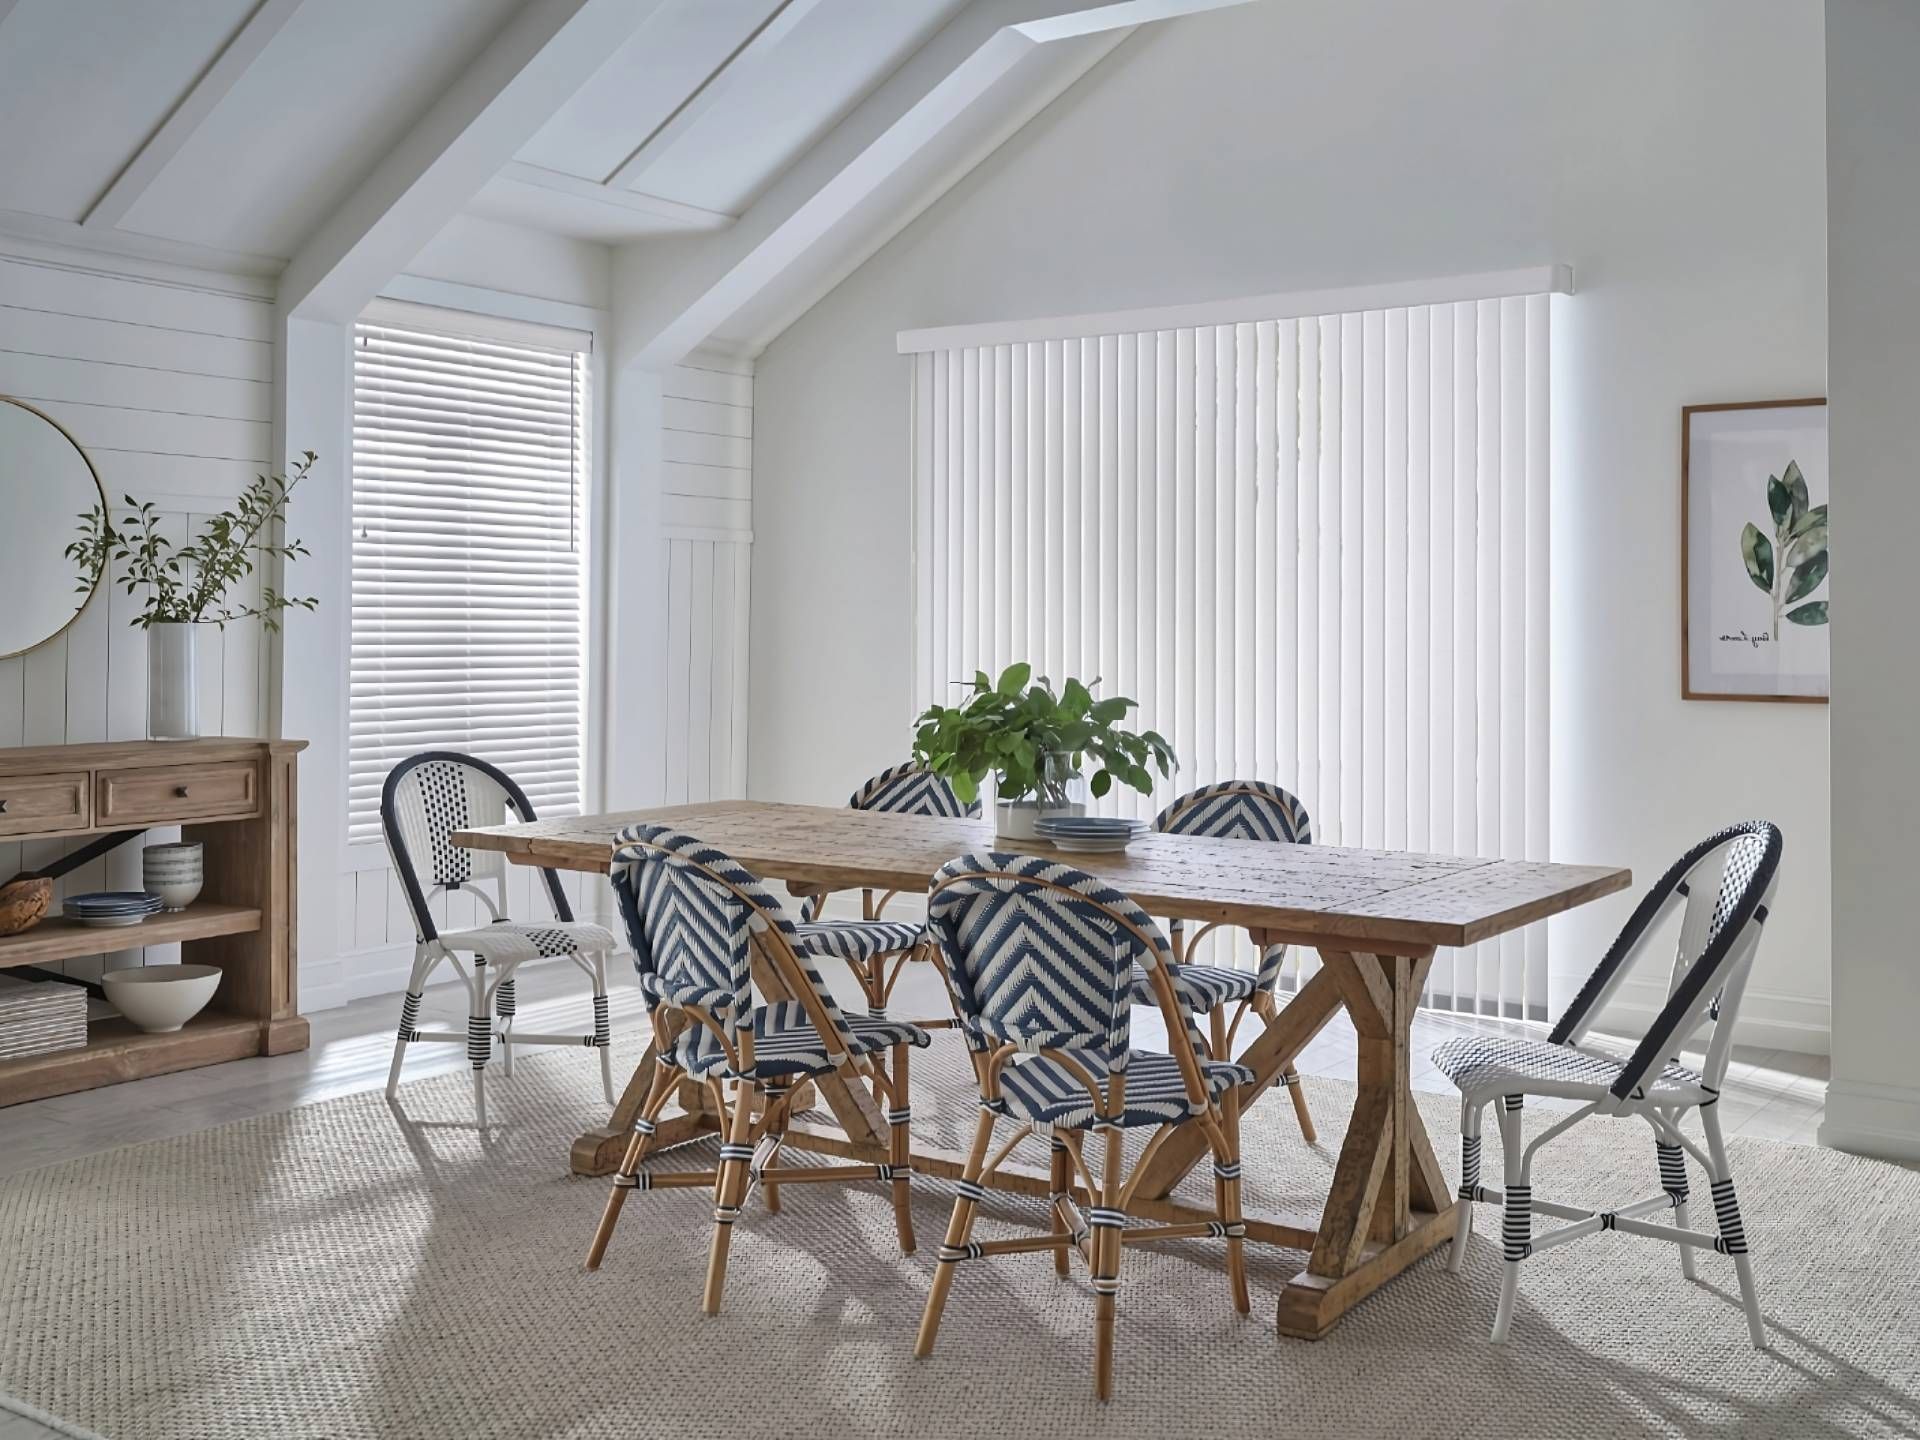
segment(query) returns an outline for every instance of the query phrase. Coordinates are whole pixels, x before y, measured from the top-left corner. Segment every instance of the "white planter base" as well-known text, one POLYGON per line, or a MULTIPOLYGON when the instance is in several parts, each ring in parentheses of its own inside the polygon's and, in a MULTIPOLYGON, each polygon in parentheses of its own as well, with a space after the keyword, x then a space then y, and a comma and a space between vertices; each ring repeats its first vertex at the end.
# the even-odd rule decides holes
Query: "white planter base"
POLYGON ((1051 806, 1040 801, 1024 800, 1009 802, 997 802, 995 806, 996 843, 1004 847, 1021 848, 1049 843, 1038 835, 1035 826, 1038 819, 1059 816, 1078 816, 1085 812, 1084 804, 1074 802, 1051 806))
POLYGON ((147 629, 149 673, 149 739, 191 738, 198 735, 197 625, 185 623, 157 623, 147 629))

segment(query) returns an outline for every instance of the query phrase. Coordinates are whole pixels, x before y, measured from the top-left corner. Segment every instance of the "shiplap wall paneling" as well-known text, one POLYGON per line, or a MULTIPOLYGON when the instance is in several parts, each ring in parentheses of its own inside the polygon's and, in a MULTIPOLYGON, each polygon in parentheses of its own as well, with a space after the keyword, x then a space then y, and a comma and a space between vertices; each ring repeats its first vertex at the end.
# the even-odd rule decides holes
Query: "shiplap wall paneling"
MULTIPOLYGON (((55 416, 89 452, 118 515, 126 493, 160 506, 164 533, 182 542, 266 465, 270 454, 273 306, 264 290, 243 279, 162 278, 32 255, 0 254, 0 393, 16 396, 55 416)), ((130 624, 139 604, 116 584, 105 583, 67 632, 23 655, 0 661, 0 745, 74 743, 141 738, 147 725, 145 636, 130 624)), ((262 633, 257 619, 199 633, 200 725, 209 733, 255 735, 263 732, 262 633)), ((57 886, 57 896, 91 889, 139 887, 139 841, 75 871, 57 886)), ((176 960, 178 946, 158 946, 65 962, 64 973, 90 979, 112 966, 176 960)), ((73 847, 64 841, 0 845, 0 876, 44 865, 73 847)), ((241 592, 246 600, 259 597, 257 575, 241 592)), ((151 840, 176 839, 177 831, 154 831, 151 840)))
POLYGON ((710 352, 698 352, 663 380, 663 503, 668 554, 667 743, 662 759, 664 792, 670 803, 736 797, 745 793, 751 525, 752 380, 750 363, 710 352))
MULTIPOLYGON (((1323 843, 1544 859, 1547 841, 1548 297, 1536 295, 1311 317, 921 351, 915 355, 916 706, 952 697, 949 682, 1026 659, 1057 682, 1074 675, 1140 702, 1136 720, 1169 736, 1183 769, 1150 798, 1122 790, 1097 808, 1147 816, 1179 791, 1232 777, 1274 781, 1302 796, 1323 843)), ((1544 926, 1437 959, 1428 1000, 1454 1009, 1543 1017, 1547 976, 1544 926)))

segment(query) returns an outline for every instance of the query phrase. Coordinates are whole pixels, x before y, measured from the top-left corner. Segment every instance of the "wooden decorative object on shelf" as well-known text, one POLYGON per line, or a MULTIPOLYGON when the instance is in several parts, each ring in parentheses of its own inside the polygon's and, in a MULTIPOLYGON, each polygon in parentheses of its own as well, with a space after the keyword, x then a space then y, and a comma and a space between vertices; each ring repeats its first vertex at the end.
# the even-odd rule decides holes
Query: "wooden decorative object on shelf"
POLYGON ((1 831, 8 840, 80 839, 135 826, 180 826, 182 839, 204 845, 205 884, 201 897, 181 911, 160 914, 133 928, 100 930, 53 917, 19 933, 0 934, 0 969, 41 965, 136 946, 181 943, 183 962, 216 965, 224 974, 211 1005, 176 1034, 143 1034, 121 1019, 93 1023, 84 1048, 0 1062, 0 1106, 229 1060, 306 1049, 309 1023, 298 1013, 295 943, 295 764, 306 742, 227 738, 168 741, 142 741, 0 749, 0 800, 30 796, 31 806, 8 807, 8 814, 31 813, 32 820, 1 831))
POLYGON ((46 915, 52 894, 52 880, 38 876, 25 876, 0 886, 0 937, 15 935, 31 928, 46 915))

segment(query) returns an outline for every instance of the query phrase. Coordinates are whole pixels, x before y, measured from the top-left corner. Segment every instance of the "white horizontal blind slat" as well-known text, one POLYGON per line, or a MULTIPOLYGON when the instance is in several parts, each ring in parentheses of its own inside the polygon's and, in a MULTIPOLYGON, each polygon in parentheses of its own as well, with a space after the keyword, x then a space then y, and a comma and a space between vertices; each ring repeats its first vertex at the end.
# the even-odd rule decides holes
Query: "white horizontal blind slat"
MULTIPOLYGON (((1024 659, 1054 679, 1095 676, 1139 702, 1138 722, 1169 735, 1184 769, 1149 800, 1118 791, 1102 808, 1146 816, 1177 792, 1230 777, 1275 781, 1303 797, 1321 841, 1543 860, 1547 842, 1548 297, 1541 294, 921 351, 914 355, 916 706, 954 697, 953 682, 1024 659)), ((1545 1014, 1546 934, 1540 927, 1438 961, 1427 1003, 1461 1010, 1537 1018, 1545 1014)), ((1299 984, 1317 961, 1298 955, 1282 983, 1299 984)), ((1245 941, 1232 941, 1233 963, 1252 962, 1245 941)))
POLYGON ((561 334, 458 326, 425 330, 431 315, 388 309, 365 318, 355 331, 353 433, 348 843, 378 842, 380 792, 391 766, 422 749, 455 749, 492 761, 513 775, 543 817, 578 812, 583 780, 585 582, 582 529, 588 370, 583 350, 561 334))

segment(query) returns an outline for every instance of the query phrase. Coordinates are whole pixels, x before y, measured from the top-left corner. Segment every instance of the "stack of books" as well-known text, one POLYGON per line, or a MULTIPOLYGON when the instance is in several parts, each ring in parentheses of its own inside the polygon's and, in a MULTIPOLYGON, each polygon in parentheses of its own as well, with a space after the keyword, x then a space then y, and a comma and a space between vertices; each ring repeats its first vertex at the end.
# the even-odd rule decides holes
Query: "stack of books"
POLYGON ((0 973, 0 1060, 15 1059, 86 1046, 88 995, 82 986, 52 982, 31 982, 0 973))

